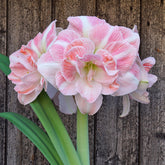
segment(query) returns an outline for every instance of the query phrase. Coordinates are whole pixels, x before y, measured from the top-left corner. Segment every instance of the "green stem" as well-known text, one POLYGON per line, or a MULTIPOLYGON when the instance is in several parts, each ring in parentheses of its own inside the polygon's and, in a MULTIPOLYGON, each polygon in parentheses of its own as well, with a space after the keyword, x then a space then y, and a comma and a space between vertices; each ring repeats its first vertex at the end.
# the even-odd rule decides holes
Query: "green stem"
POLYGON ((89 154, 89 148, 88 131, 88 116, 86 113, 85 115, 80 112, 78 108, 77 113, 77 148, 78 154, 80 158, 82 165, 90 165, 89 154))

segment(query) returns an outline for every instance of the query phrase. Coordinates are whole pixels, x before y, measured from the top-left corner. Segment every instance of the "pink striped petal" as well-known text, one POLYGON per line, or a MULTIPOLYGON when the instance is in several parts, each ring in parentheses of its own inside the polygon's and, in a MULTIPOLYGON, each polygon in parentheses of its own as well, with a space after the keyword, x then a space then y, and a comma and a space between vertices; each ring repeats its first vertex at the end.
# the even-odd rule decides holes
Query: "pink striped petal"
POLYGON ((67 30, 62 30, 58 35, 57 40, 61 40, 66 42, 69 43, 70 43, 74 40, 80 38, 80 35, 77 33, 75 31, 66 29, 67 30))
POLYGON ((148 74, 149 86, 148 85, 149 88, 153 86, 154 82, 155 84, 158 79, 157 76, 156 76, 152 74, 148 74))
POLYGON ((114 82, 114 79, 115 81, 118 75, 117 73, 119 72, 112 72, 115 74, 111 75, 108 75, 106 71, 105 70, 101 68, 97 68, 95 71, 95 73, 94 77, 93 77, 95 81, 101 83, 106 84, 110 84, 114 82))
POLYGON ((76 87, 75 89, 76 80, 71 82, 71 83, 66 81, 65 79, 59 71, 56 75, 55 80, 56 78, 56 84, 60 92, 64 95, 73 95, 77 94, 76 87))
POLYGON ((102 20, 96 17, 92 16, 78 16, 76 17, 68 17, 69 24, 68 29, 71 29, 75 31, 85 37, 88 37, 89 31, 92 30, 90 29, 96 25, 100 24, 104 24, 105 22, 105 20, 102 20))
POLYGON ((118 27, 120 28, 120 33, 121 31, 124 40, 126 40, 126 41, 137 49, 139 49, 140 39, 139 34, 137 32, 133 32, 131 29, 124 27, 120 26, 122 27, 118 27))
POLYGON ((21 104, 26 105, 34 101, 40 93, 42 90, 42 89, 38 90, 35 90, 32 92, 28 94, 19 94, 18 92, 18 99, 21 104))
POLYGON ((143 66, 148 73, 150 70, 153 66, 153 64, 154 66, 156 62, 154 57, 149 57, 147 58, 146 58, 143 60, 142 61, 143 66))
POLYGON ((109 75, 111 75, 112 72, 113 74, 113 71, 117 69, 117 65, 115 60, 111 54, 106 50, 102 49, 100 49, 94 54, 97 54, 101 56, 102 58, 103 64, 104 62, 104 67, 109 75))
POLYGON ((45 50, 46 51, 52 44, 55 40, 56 38, 56 20, 52 22, 51 23, 45 30, 44 30, 42 38, 42 46, 43 50, 45 50))
POLYGON ((101 107, 103 98, 102 95, 99 95, 95 102, 91 103, 89 103, 86 99, 82 97, 78 94, 75 96, 76 103, 81 113, 85 114, 94 115, 100 108, 101 107))
POLYGON ((89 82, 89 81, 81 79, 78 79, 77 83, 76 84, 76 89, 80 94, 82 97, 86 98, 88 102, 92 103, 96 101, 96 100, 99 96, 101 94, 102 86, 102 85, 96 82, 92 81, 89 82))
POLYGON ((116 42, 109 44, 107 48, 106 48, 114 58, 117 62, 117 69, 119 69, 121 71, 127 71, 131 68, 135 61, 137 56, 137 52, 138 50, 126 42, 116 42))
POLYGON ((81 61, 86 62, 91 62, 92 60, 92 63, 97 65, 98 64, 102 64, 102 57, 100 55, 94 54, 85 54, 83 57, 79 58, 81 61))
POLYGON ((38 33, 36 37, 28 42, 27 47, 30 47, 37 55, 36 59, 38 59, 38 57, 40 57, 42 53, 40 53, 44 51, 44 49, 42 47, 42 37, 43 37, 42 33, 38 33))
POLYGON ((75 66, 72 65, 68 60, 64 60, 62 64, 62 68, 61 72, 63 76, 66 80, 66 81, 71 82, 75 79, 77 71, 76 70, 75 66))
POLYGON ((64 57, 64 51, 68 44, 64 41, 59 41, 61 40, 57 41, 53 44, 49 50, 50 53, 54 61, 58 62, 62 62, 64 57))
POLYGON ((103 84, 102 87, 102 94, 105 95, 111 95, 119 89, 119 85, 118 82, 117 84, 115 80, 113 83, 106 85, 108 84, 103 84))
POLYGON ((81 38, 79 39, 73 40, 67 47, 65 51, 66 52, 70 50, 71 48, 75 47, 80 46, 85 48, 87 54, 93 54, 94 50, 95 50, 95 46, 93 42, 87 38, 81 38))
POLYGON ((89 38, 94 42, 96 49, 104 48, 105 46, 106 44, 107 46, 108 40, 109 38, 112 33, 113 29, 113 27, 106 23, 104 24, 102 24, 94 26, 94 27, 89 34, 89 38))
POLYGON ((117 83, 119 84, 119 89, 112 95, 116 96, 120 96, 128 94, 136 90, 138 86, 139 82, 139 81, 131 72, 127 72, 127 73, 121 75, 118 79, 117 83))
MULTIPOLYGON (((21 79, 21 83, 17 84, 16 84, 15 88, 14 88, 16 92, 24 94, 28 94, 32 92, 34 90, 40 86, 40 83, 41 78, 39 73, 37 72, 33 72, 35 73, 31 73, 27 75, 22 78, 21 79)), ((42 88, 43 86, 43 84, 41 84, 42 88)))
POLYGON ((12 81, 12 83, 16 84, 17 83, 21 82, 21 79, 12 72, 8 75, 8 79, 12 81))
POLYGON ((76 47, 71 48, 65 55, 66 58, 72 61, 72 60, 76 61, 78 57, 83 57, 86 52, 86 49, 84 47, 80 46, 76 46, 76 47))
POLYGON ((17 65, 11 67, 10 65, 10 68, 12 72, 15 76, 20 77, 24 76, 30 73, 30 71, 23 66, 23 65, 18 63, 17 65))
POLYGON ((124 117, 128 115, 130 111, 130 102, 129 95, 125 95, 124 97, 123 95, 123 111, 121 115, 120 116, 120 117, 124 117))
POLYGON ((19 64, 19 66, 21 65, 25 68, 30 71, 32 71, 36 70, 36 66, 33 61, 32 58, 31 60, 31 56, 29 56, 30 58, 28 59, 27 60, 27 56, 24 55, 19 52, 19 50, 15 52, 11 55, 10 54, 9 60, 10 58, 10 67, 14 67, 19 64))
POLYGON ((112 28, 111 26, 112 31, 108 39, 108 42, 107 43, 119 41, 122 41, 123 40, 123 36, 121 32, 120 31, 120 27, 119 26, 115 26, 112 28))

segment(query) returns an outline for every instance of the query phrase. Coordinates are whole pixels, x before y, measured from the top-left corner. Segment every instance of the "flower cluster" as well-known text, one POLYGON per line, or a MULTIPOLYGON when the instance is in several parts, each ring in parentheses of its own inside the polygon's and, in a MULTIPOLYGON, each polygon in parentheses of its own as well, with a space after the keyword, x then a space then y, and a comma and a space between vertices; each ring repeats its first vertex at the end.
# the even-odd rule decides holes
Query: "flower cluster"
POLYGON ((138 52, 140 40, 136 27, 132 30, 128 28, 120 26, 112 26, 103 20, 90 16, 80 16, 76 17, 68 17, 69 25, 66 30, 61 30, 57 35, 57 29, 55 25, 55 21, 51 23, 48 27, 42 34, 40 33, 32 40, 28 44, 17 51, 10 56, 10 67, 12 71, 8 78, 15 84, 16 84, 15 89, 18 93, 18 99, 23 104, 27 104, 33 101, 37 97, 44 87, 47 89, 47 81, 60 92, 56 92, 56 96, 58 96, 60 109, 65 113, 73 113, 75 110, 70 111, 65 104, 70 104, 70 107, 78 107, 82 113, 86 113, 92 115, 96 113, 101 106, 103 97, 101 95, 124 96, 123 99, 124 110, 122 116, 128 115, 129 109, 129 98, 145 103, 149 103, 147 88, 151 87, 157 80, 157 77, 147 73, 155 63, 155 59, 150 57, 141 61, 138 52))

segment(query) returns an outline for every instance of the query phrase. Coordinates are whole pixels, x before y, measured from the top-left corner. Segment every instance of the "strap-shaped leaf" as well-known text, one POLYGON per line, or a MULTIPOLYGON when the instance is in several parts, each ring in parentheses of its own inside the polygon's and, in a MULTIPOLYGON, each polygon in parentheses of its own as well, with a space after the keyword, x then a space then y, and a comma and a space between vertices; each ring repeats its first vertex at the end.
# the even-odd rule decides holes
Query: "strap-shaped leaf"
POLYGON ((63 164, 60 159, 49 138, 43 130, 36 125, 31 121, 23 116, 19 114, 11 112, 2 112, 4 113, 0 113, 0 117, 2 117, 9 120, 12 123, 22 132, 31 140, 42 153, 49 162, 52 165, 63 165, 63 164))
POLYGON ((11 74, 10 73, 11 71, 9 67, 10 62, 8 57, 4 55, 0 54, 0 70, 2 70, 5 75, 11 74))
POLYGON ((63 124, 57 112, 56 111, 52 102, 46 93, 47 92, 42 91, 35 101, 30 104, 36 114, 46 131, 55 148, 64 164, 65 165, 81 165, 80 160, 77 153, 69 136, 64 125, 63 124))

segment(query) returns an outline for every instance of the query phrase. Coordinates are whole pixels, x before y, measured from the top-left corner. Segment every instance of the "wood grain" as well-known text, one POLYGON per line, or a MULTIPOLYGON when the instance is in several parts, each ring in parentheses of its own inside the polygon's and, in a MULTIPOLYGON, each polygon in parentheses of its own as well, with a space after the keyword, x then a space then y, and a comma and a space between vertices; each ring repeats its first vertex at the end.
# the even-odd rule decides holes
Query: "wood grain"
MULTIPOLYGON (((104 99, 102 108, 96 116, 95 145, 95 165, 105 165, 103 164, 111 165, 138 165, 138 153, 139 147, 138 142, 139 144, 138 138, 139 134, 138 133, 139 125, 138 110, 138 103, 132 102, 131 108, 131 112, 128 117, 123 118, 119 118, 122 109, 122 105, 121 98, 114 98, 109 96, 105 96, 104 99)), ((124 1, 120 1, 112 0, 108 1, 104 0, 97 0, 97 16, 104 19, 109 23, 113 25, 119 25, 126 26, 132 29, 135 23, 140 31, 140 1, 130 1, 132 0, 124 1)))
MULTIPOLYGON (((4 0, 0 0, 0 33, 0 53, 6 55, 6 35, 7 31, 6 18, 7 14, 6 12, 6 8, 7 2, 4 0)), ((6 151, 6 124, 5 120, 1 119, 0 120, 0 164, 5 164, 5 163, 6 155, 5 157, 6 151)), ((6 104, 5 106, 6 100, 6 79, 5 75, 1 72, 0 73, 0 82, 1 86, 0 91, 0 112, 5 112, 6 110, 6 104)))
MULTIPOLYGON (((21 1, 17 0, 9 0, 8 5, 8 55, 20 48, 22 44, 26 44, 30 39, 35 37, 38 32, 43 30, 51 21, 51 1, 29 1, 25 0, 21 1)), ((17 165, 21 164, 25 165, 32 164, 38 164, 43 165, 48 164, 47 162, 30 141, 22 134, 11 124, 9 123, 8 127, 7 150, 7 160, 6 165, 17 165)), ((13 85, 9 81, 8 100, 8 111, 13 112, 17 112, 37 122, 37 120, 32 110, 29 106, 23 106, 18 102, 16 93, 13 89, 13 85)))
POLYGON ((149 164, 150 165, 165 165, 165 6, 164 1, 155 0, 147 1, 143 0, 141 5, 142 9, 141 26, 141 40, 143 44, 141 44, 141 55, 142 59, 147 57, 152 56, 156 58, 156 64, 151 71, 158 76, 158 82, 149 90, 150 94, 150 105, 141 105, 140 108, 140 164, 143 165, 149 164))

